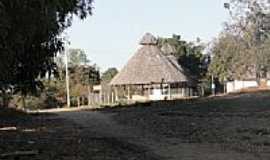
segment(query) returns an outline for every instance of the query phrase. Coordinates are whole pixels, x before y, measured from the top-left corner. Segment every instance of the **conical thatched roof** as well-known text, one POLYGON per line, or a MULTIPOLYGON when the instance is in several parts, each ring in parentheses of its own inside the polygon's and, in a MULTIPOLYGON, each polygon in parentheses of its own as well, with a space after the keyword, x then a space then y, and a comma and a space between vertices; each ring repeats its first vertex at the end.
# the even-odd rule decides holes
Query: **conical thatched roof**
POLYGON ((113 85, 133 85, 157 83, 167 83, 188 82, 189 78, 186 76, 181 68, 176 66, 169 58, 165 56, 155 43, 156 43, 156 38, 149 33, 145 35, 140 43, 143 45, 128 62, 124 67, 113 79, 110 84, 113 85))
POLYGON ((152 34, 148 33, 146 33, 143 37, 140 42, 141 45, 157 45, 158 41, 157 40, 152 34))

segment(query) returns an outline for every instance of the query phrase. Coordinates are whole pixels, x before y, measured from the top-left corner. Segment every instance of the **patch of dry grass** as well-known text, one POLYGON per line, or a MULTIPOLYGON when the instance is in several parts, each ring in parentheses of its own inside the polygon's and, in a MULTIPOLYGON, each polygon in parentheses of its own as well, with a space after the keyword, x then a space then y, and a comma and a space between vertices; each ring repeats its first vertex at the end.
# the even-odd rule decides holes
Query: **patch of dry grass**
POLYGON ((181 101, 175 101, 149 103, 148 107, 145 106, 135 107, 130 106, 129 108, 121 109, 107 110, 107 111, 116 113, 115 118, 118 122, 125 125, 137 127, 156 135, 162 139, 169 139, 173 138, 178 141, 175 143, 206 144, 218 144, 220 148, 238 152, 256 154, 260 158, 270 158, 270 139, 269 141, 270 133, 270 91, 255 91, 228 95, 221 97, 202 98, 191 102, 181 101))

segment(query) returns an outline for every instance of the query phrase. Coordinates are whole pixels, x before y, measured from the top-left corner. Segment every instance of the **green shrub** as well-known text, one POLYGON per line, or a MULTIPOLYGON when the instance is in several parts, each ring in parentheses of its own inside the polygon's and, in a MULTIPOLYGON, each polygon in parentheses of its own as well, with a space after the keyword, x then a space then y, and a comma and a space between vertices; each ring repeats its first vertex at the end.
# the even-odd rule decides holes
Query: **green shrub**
MULTIPOLYGON (((25 99, 25 109, 35 110, 40 109, 44 109, 57 108, 63 106, 63 103, 58 100, 53 96, 49 94, 41 94, 41 95, 37 97, 35 96, 27 96, 25 99)), ((23 106, 22 97, 18 95, 15 95, 11 103, 15 105, 18 108, 23 108, 23 106)))

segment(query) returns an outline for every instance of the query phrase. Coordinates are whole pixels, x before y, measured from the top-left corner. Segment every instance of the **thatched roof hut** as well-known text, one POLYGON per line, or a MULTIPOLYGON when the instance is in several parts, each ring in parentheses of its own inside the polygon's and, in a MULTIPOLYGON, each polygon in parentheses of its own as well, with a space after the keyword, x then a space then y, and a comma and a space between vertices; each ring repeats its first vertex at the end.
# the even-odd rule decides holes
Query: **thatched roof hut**
POLYGON ((190 82, 190 78, 185 73, 181 66, 178 64, 176 59, 170 56, 165 56, 162 51, 158 48, 157 44, 157 40, 154 36, 149 33, 147 33, 140 42, 142 46, 128 62, 124 67, 113 79, 110 84, 114 86, 127 85, 139 85, 152 84, 169 83, 167 84, 173 83, 190 82))

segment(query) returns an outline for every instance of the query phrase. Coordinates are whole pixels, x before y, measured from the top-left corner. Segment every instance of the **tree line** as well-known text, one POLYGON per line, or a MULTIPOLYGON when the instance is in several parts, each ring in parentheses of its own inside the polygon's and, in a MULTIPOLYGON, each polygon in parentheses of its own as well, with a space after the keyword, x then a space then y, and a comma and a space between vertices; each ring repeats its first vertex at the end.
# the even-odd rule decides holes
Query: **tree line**
MULTIPOLYGON (((66 38, 62 36, 64 31, 71 26, 74 16, 84 19, 92 14, 93 3, 92 0, 25 0, 11 0, 13 1, 0 0, 0 93, 6 107, 9 100, 9 93, 19 95, 24 106, 26 96, 41 96, 42 91, 47 90, 47 93, 57 93, 57 95, 49 96, 50 95, 43 96, 53 98, 64 94, 63 85, 65 71, 63 68, 63 61, 57 55, 64 51, 64 46, 68 43, 66 38)), ((175 49, 174 54, 182 66, 188 69, 198 81, 200 88, 209 88, 212 76, 217 81, 222 84, 230 80, 239 79, 243 79, 254 76, 258 81, 268 77, 270 66, 270 44, 269 32, 270 30, 270 15, 269 8, 270 2, 266 0, 230 0, 229 3, 225 3, 224 7, 231 16, 231 20, 225 24, 224 29, 220 34, 212 43, 208 54, 203 53, 206 46, 198 40, 192 43, 182 40, 180 35, 174 35, 170 38, 159 38, 159 46, 166 44, 172 45, 175 49)), ((98 83, 102 77, 99 72, 97 66, 89 64, 86 54, 81 49, 74 49, 69 51, 71 61, 69 65, 71 84, 75 86, 71 91, 74 96, 80 91, 89 90, 86 86, 92 85, 98 83)), ((110 79, 118 72, 114 67, 103 75, 103 79, 110 79)))
POLYGON ((245 1, 235 0, 231 0, 230 3, 225 3, 224 6, 228 11, 231 17, 231 21, 226 23, 224 29, 217 39, 212 43, 211 53, 212 55, 212 61, 209 67, 209 73, 215 76, 219 81, 223 83, 230 80, 243 80, 252 78, 259 80, 269 78, 270 60, 270 39, 269 35, 270 31, 270 18, 269 1, 243 0, 245 1))

